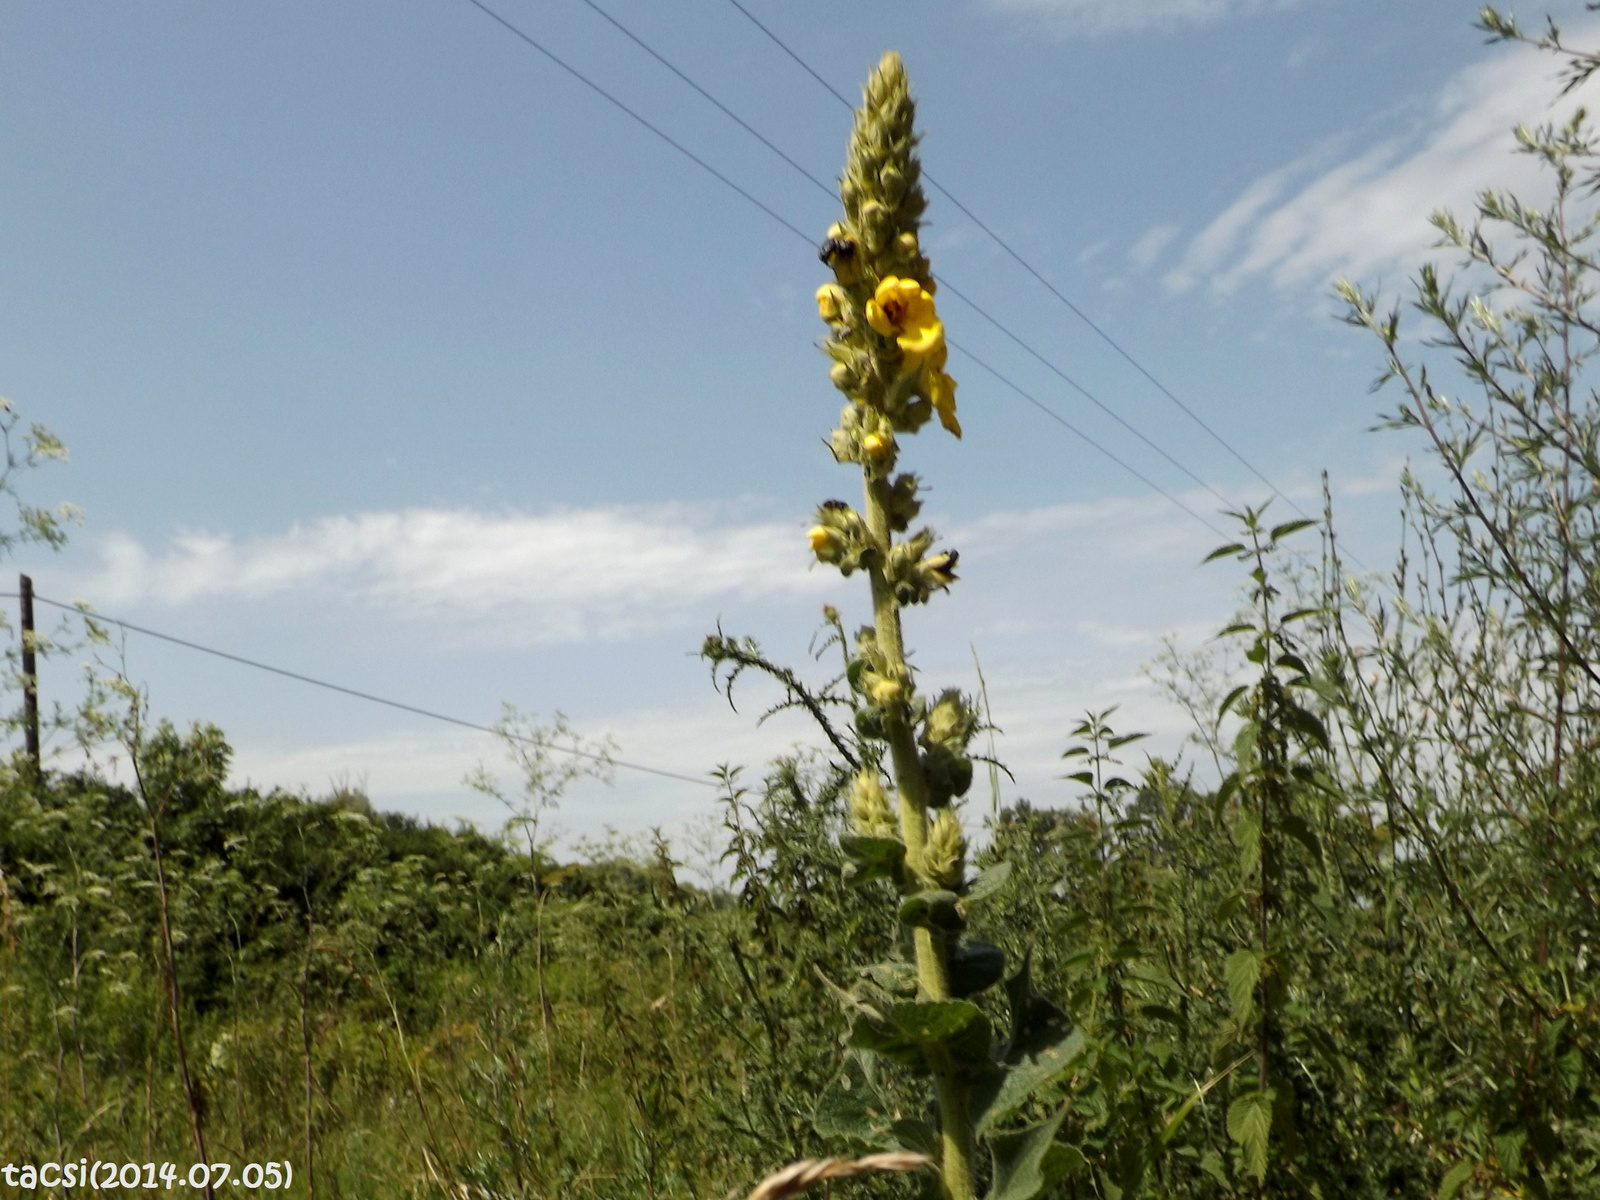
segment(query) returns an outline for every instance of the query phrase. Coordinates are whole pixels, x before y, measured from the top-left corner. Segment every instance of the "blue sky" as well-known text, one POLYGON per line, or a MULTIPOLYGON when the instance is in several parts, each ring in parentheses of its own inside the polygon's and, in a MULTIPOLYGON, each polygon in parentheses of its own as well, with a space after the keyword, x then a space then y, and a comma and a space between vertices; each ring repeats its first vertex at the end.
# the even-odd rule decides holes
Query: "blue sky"
MULTIPOLYGON (((691 653, 717 621, 799 661, 824 600, 864 618, 860 583, 808 569, 802 533, 815 502, 856 487, 820 444, 836 414, 811 297, 823 274, 808 246, 464 1, 331 6, 287 1, 269 6, 9 4, 0 26, 0 393, 67 440, 72 462, 30 483, 32 500, 76 500, 88 515, 67 553, 24 560, 42 592, 240 653, 474 720, 492 720, 502 699, 616 737, 626 756, 697 775, 720 761, 751 763, 807 735, 803 725, 728 711, 691 653)), ((961 0, 922 4, 743 1, 799 54, 848 94, 886 47, 903 52, 919 95, 925 167, 1294 500, 1309 509, 1328 469, 1346 539, 1373 566, 1391 555, 1403 438, 1373 432, 1375 347, 1331 318, 1335 275, 1394 290, 1430 251, 1426 214, 1496 182, 1537 188, 1529 165, 1509 155, 1510 125, 1554 113, 1550 61, 1482 43, 1471 3, 1206 0, 961 0)), ((927 433, 908 455, 930 484, 929 516, 963 555, 964 582, 910 624, 928 683, 971 686, 977 648, 1020 793, 1046 804, 1068 799, 1057 759, 1076 714, 1113 704, 1176 751, 1184 723, 1139 674, 1166 634, 1198 647, 1232 606, 1228 569, 1197 565, 1217 536, 957 354, 964 441, 927 433)), ((365 781, 378 803, 443 819, 495 815, 458 782, 495 748, 479 738, 134 638, 128 664, 163 715, 219 722, 237 746, 239 777, 318 790, 337 777, 365 781)), ((1212 487, 1236 502, 1262 499, 1259 482, 936 193, 924 239, 938 272, 1212 487)), ((821 236, 835 212, 826 197, 578 0, 490 0, 491 6, 799 227, 821 236)), ((596 2, 823 180, 840 169, 850 115, 726 0, 596 2)), ((1213 523, 1219 503, 951 296, 941 306, 951 335, 1213 523)), ((572 795, 561 816, 569 834, 683 824, 709 809, 702 788, 628 776, 572 795)), ((46 694, 71 696, 73 669, 57 663, 46 694)), ((1581 4, 1555 7, 1582 37, 1581 4)))

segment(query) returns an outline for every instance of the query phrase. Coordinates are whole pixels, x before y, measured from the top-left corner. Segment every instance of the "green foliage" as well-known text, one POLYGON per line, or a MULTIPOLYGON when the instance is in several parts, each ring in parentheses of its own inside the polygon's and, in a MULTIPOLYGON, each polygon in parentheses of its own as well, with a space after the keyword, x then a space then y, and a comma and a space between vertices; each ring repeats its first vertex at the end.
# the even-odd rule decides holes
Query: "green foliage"
MULTIPOLYGON (((886 266, 931 284, 918 244, 911 101, 896 63, 868 91, 884 135, 857 148, 844 221, 824 248, 838 280, 820 296, 846 410, 832 444, 865 472, 868 514, 824 504, 812 547, 873 582, 874 623, 851 638, 830 608, 818 656, 840 655, 838 673, 816 685, 720 630, 703 647, 721 689, 756 671, 817 721, 824 749, 778 760, 758 783, 723 772, 726 889, 685 887, 663 837, 558 862, 540 822, 579 774, 605 773, 611 749, 508 711, 501 731, 523 786, 507 793, 486 770, 472 781, 505 800, 511 818, 500 838, 382 815, 349 789, 321 798, 228 787, 229 749, 217 729, 148 723, 143 696, 116 675, 101 678, 76 732, 120 744, 124 775, 0 769, 0 1157, 186 1161, 199 1141, 235 1161, 292 1155, 329 1195, 640 1198, 739 1195, 778 1162, 840 1150, 914 1149, 941 1161, 941 1179, 879 1178, 850 1185, 871 1196, 987 1195, 990 1200, 1269 1197, 1285 1200, 1600 1200, 1600 906, 1600 401, 1585 372, 1600 343, 1593 261, 1600 154, 1583 119, 1518 135, 1555 181, 1547 208, 1488 192, 1472 225, 1436 220, 1463 273, 1421 272, 1412 305, 1428 336, 1403 334, 1400 312, 1346 284, 1349 320, 1377 336, 1401 396, 1389 424, 1422 441, 1435 470, 1405 476, 1408 545, 1391 582, 1349 579, 1326 521, 1320 556, 1295 551, 1310 525, 1238 512, 1239 538, 1211 556, 1242 568, 1245 611, 1219 635, 1244 661, 1239 672, 1168 663, 1218 771, 1214 787, 1163 760, 1123 761, 1138 740, 1099 710, 1068 727, 1065 757, 1077 804, 995 806, 976 853, 952 813, 971 783, 979 706, 954 691, 921 697, 899 636, 898 609, 954 582, 955 557, 914 536, 916 478, 887 476, 901 434, 955 415, 929 296, 907 298, 893 337, 860 317, 886 266)), ((1486 9, 1485 29, 1565 55, 1574 81, 1600 62, 1486 9)), ((49 542, 60 527, 23 509, 23 534, 49 542)), ((11 471, 59 449, 39 431, 11 471)))

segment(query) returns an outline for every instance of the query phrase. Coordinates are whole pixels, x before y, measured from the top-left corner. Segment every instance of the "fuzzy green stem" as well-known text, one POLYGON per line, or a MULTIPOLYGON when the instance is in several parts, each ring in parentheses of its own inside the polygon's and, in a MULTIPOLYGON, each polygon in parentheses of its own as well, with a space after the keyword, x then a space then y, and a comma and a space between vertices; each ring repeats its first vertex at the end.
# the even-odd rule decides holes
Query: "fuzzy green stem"
MULTIPOLYGON (((898 797, 899 818, 909 866, 927 884, 925 857, 928 832, 928 788, 913 733, 900 706, 886 706, 884 725, 889 743, 898 797)), ((941 1125, 941 1174, 947 1200, 975 1200, 973 1178, 974 1133, 967 1108, 966 1086, 952 1070, 934 1071, 941 1125)), ((879 565, 869 569, 878 648, 891 675, 909 680, 905 662, 899 604, 879 565)), ((938 1001, 950 998, 946 938, 920 926, 913 931, 918 980, 928 999, 938 1001)), ((888 516, 886 482, 869 476, 865 482, 865 516, 869 531, 886 558, 894 539, 888 516)))

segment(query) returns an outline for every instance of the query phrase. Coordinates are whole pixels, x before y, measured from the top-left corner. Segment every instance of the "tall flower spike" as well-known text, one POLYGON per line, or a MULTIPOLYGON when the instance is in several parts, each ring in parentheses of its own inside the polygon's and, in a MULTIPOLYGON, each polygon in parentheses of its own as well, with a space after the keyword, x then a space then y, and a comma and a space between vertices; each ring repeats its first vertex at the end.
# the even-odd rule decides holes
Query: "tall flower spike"
POLYGON ((845 218, 830 229, 818 256, 835 271, 835 283, 818 291, 819 313, 831 328, 826 350, 837 364, 831 378, 853 403, 880 412, 897 432, 915 432, 936 413, 943 427, 959 438, 961 430, 955 412, 955 382, 944 370, 947 355, 944 328, 935 304, 936 285, 918 240, 918 229, 926 204, 916 152, 915 107, 902 61, 893 52, 886 54, 864 88, 864 106, 858 110, 840 190, 845 218))

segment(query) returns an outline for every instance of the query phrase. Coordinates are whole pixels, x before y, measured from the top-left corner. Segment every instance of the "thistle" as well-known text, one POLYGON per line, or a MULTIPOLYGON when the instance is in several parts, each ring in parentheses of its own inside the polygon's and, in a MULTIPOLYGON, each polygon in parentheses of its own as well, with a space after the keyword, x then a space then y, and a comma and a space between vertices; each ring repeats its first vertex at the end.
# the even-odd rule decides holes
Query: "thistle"
MULTIPOLYGON (((967 844, 957 807, 973 780, 969 743, 979 724, 973 704, 954 689, 924 698, 906 657, 901 609, 925 603, 957 582, 958 555, 927 529, 911 530, 920 510, 918 476, 897 469, 903 441, 934 419, 956 438, 961 434, 936 283, 918 237, 925 204, 916 149, 915 109, 902 61, 890 52, 873 72, 856 119, 840 189, 844 216, 828 230, 819 255, 834 275, 816 294, 833 382, 846 401, 829 443, 838 462, 855 464, 863 475, 864 499, 860 511, 837 499, 821 504, 808 537, 817 561, 868 577, 874 621, 857 633, 847 673, 866 762, 849 793, 854 835, 842 839, 856 880, 891 879, 901 892, 900 919, 910 930, 915 963, 884 963, 863 972, 863 982, 840 996, 852 1018, 851 1045, 933 1076, 938 1126, 919 1144, 914 1128, 889 1137, 867 1125, 840 1126, 836 1114, 861 1100, 871 1078, 842 1076, 819 1112, 819 1128, 864 1140, 935 1150, 945 1197, 968 1200, 975 1195, 974 1149, 979 1131, 1015 1109, 999 1102, 1000 1084, 1024 1053, 1053 1045, 1063 1024, 1059 1012, 1030 991, 1025 968, 1009 982, 1014 1017, 1010 1040, 998 1044, 985 1014, 968 998, 1000 981, 1005 957, 995 946, 962 938, 968 906, 1000 887, 1010 868, 1004 865, 967 879, 967 844), (882 783, 885 771, 892 777, 893 805, 882 783)), ((1021 1183, 1008 1139, 995 1145, 995 1178, 1011 1177, 1005 1200, 1039 1194, 1021 1183)), ((1042 1191, 1053 1179, 1041 1156, 1054 1126, 1032 1145, 1032 1170, 1042 1191)))

